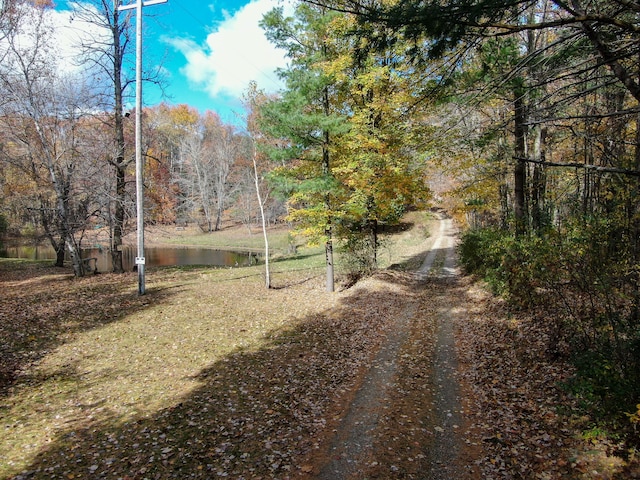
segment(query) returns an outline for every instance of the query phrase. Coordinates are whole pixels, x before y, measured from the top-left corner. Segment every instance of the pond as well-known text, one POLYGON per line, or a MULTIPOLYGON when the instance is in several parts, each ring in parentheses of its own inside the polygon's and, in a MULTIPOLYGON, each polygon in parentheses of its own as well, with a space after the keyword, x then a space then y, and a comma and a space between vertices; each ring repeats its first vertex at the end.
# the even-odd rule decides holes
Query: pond
MULTIPOLYGON (((145 260, 147 266, 169 266, 202 265, 221 267, 230 267, 254 265, 258 263, 258 255, 254 252, 243 252, 220 250, 198 247, 145 247, 145 260)), ((55 260, 55 252, 51 246, 21 246, 17 247, 7 247, 1 252, 0 256, 11 258, 20 258, 38 260, 55 260)), ((97 267, 99 272, 108 272, 112 270, 111 256, 108 250, 100 248, 90 248, 81 250, 83 258, 97 257, 97 267)), ((132 270, 135 264, 135 259, 138 249, 134 246, 123 246, 123 266, 125 270, 132 270)))

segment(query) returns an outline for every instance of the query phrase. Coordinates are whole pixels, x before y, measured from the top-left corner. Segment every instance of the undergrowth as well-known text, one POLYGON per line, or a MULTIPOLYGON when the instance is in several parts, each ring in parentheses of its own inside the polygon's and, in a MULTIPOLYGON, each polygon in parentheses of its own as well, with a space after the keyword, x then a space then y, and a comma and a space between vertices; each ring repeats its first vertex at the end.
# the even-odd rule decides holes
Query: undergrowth
POLYGON ((639 445, 637 411, 640 395, 640 285, 638 281, 639 263, 632 260, 628 239, 608 223, 597 219, 588 219, 560 230, 549 230, 541 234, 516 237, 506 231, 491 228, 467 231, 462 237, 459 250, 461 264, 467 272, 482 277, 494 293, 505 298, 512 309, 534 311, 540 322, 552 322, 556 336, 545 354, 569 356, 576 368, 576 375, 565 385, 578 399, 583 411, 600 428, 610 432, 611 438, 622 438, 629 451, 636 451, 639 445))

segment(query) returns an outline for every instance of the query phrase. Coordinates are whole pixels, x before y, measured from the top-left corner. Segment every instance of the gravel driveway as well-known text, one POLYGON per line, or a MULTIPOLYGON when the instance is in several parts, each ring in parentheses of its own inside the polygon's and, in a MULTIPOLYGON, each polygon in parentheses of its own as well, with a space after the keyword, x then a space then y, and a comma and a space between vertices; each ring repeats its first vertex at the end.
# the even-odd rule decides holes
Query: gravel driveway
POLYGON ((405 305, 402 312, 388 328, 386 338, 363 375, 361 384, 348 405, 329 443, 325 462, 316 478, 323 480, 380 478, 462 479, 465 473, 458 460, 461 441, 462 409, 459 396, 460 388, 456 379, 456 356, 454 340, 453 317, 463 312, 457 304, 459 298, 450 287, 455 284, 457 276, 455 257, 456 232, 450 219, 441 216, 428 253, 418 271, 404 279, 415 294, 405 305), (410 380, 414 387, 407 388, 406 382, 410 380), (417 428, 404 428, 409 424, 415 424, 417 428))

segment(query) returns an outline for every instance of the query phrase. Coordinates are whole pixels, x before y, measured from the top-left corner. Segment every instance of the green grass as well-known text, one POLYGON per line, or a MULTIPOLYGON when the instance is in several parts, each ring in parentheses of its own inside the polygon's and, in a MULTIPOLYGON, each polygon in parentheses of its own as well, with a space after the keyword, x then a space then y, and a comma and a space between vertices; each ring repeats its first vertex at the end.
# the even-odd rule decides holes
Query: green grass
MULTIPOLYGON (((180 235, 180 231, 172 232, 172 234, 161 237, 163 243, 174 245, 185 245, 207 247, 222 249, 226 249, 260 251, 264 250, 264 237, 261 229, 254 227, 250 230, 245 227, 236 227, 223 229, 219 231, 208 233, 197 232, 190 231, 188 235, 180 235)), ((298 239, 292 237, 288 229, 282 228, 275 229, 270 227, 267 232, 270 249, 274 252, 285 253, 289 251, 292 245, 299 246, 302 242, 298 239)))

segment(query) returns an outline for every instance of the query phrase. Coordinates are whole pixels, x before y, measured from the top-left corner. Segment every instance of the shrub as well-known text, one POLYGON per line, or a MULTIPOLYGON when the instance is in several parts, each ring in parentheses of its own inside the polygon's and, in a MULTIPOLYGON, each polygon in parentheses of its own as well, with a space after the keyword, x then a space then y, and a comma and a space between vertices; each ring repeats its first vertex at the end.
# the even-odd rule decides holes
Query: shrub
POLYGON ((601 218, 580 218, 562 228, 545 232, 544 236, 523 236, 518 238, 499 230, 472 230, 463 235, 459 249, 461 264, 467 272, 476 274, 485 279, 494 292, 504 297, 512 307, 534 309, 538 317, 562 327, 561 336, 569 342, 577 374, 570 386, 574 392, 594 414, 618 421, 636 404, 640 393, 640 268, 630 248, 631 242, 619 226, 601 218))
POLYGON ((491 270, 499 269, 502 259, 502 247, 509 235, 507 232, 496 229, 476 229, 466 231, 462 236, 458 249, 460 263, 467 273, 474 274, 484 277, 491 270))
POLYGON ((514 305, 525 306, 531 305, 538 281, 548 261, 546 249, 543 242, 536 238, 527 238, 517 239, 511 234, 503 230, 493 229, 468 230, 463 236, 459 248, 460 261, 466 272, 476 274, 484 279, 495 294, 502 295, 514 305))
POLYGON ((376 256, 380 245, 374 245, 374 241, 373 236, 366 233, 354 233, 347 237, 341 247, 342 255, 342 260, 348 279, 348 283, 354 283, 360 278, 371 275, 377 269, 376 260, 376 256))

